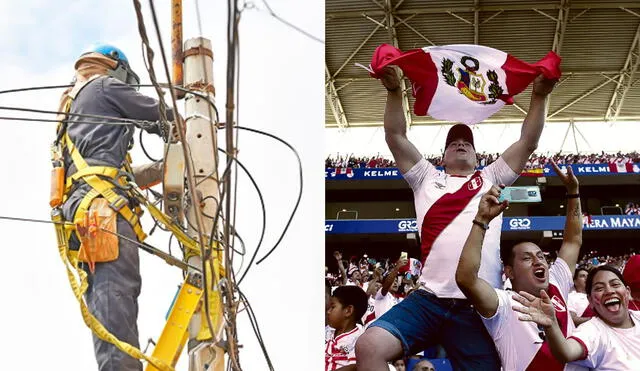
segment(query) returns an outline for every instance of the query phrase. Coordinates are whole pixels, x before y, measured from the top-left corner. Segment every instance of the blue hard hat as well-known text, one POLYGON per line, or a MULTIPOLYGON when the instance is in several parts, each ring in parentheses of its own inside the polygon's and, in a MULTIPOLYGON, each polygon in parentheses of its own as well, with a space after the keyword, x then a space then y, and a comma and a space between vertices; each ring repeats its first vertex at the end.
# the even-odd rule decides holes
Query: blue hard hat
POLYGON ((140 82, 138 75, 132 70, 125 54, 117 47, 107 44, 98 44, 86 50, 82 55, 90 53, 99 53, 118 62, 118 63, 115 69, 109 71, 109 75, 127 84, 132 85, 137 89, 140 82))
POLYGON ((126 56, 123 51, 116 47, 108 44, 99 44, 82 53, 85 54, 92 52, 99 53, 103 55, 118 61, 122 61, 128 63, 128 60, 126 56))

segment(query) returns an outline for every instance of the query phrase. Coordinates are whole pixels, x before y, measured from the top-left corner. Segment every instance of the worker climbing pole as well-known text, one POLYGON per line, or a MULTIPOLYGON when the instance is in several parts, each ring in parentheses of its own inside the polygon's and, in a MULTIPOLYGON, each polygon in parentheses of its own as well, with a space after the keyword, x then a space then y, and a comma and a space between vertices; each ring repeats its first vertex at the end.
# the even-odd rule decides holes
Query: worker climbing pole
MULTIPOLYGON (((131 69, 123 52, 112 46, 101 46, 82 55, 76 64, 76 84, 62 95, 57 137, 52 148, 52 172, 51 205, 60 255, 67 268, 68 277, 86 324, 93 331, 96 356, 100 369, 141 370, 140 360, 147 361, 146 371, 173 370, 184 347, 188 343, 189 371, 225 370, 225 353, 231 370, 240 371, 235 320, 239 304, 231 259, 232 232, 232 212, 231 161, 236 157, 233 143, 235 64, 237 19, 233 22, 227 86, 227 161, 224 174, 223 197, 218 172, 217 113, 213 83, 213 54, 210 40, 199 37, 182 41, 182 0, 172 0, 172 38, 173 74, 169 88, 173 109, 167 108, 164 103, 137 93, 139 79, 131 69), (150 356, 139 350, 136 322, 140 278, 137 257, 138 248, 163 258, 166 262, 183 270, 184 280, 171 306, 165 326, 150 356), (78 111, 126 120, 133 118, 139 128, 161 136, 165 142, 163 161, 133 169, 129 155, 122 159, 121 148, 132 149, 133 126, 113 126, 107 119, 90 124, 75 122, 78 111), (146 236, 139 219, 146 209, 156 223, 173 234, 184 251, 182 261, 145 243, 146 236), (115 285, 133 284, 130 305, 118 303, 107 307, 95 304, 91 297, 110 297, 95 283, 112 279, 116 277, 115 285), (163 184, 163 209, 150 201, 141 188, 155 185, 161 180, 163 184), (115 144, 102 152, 96 140, 105 136, 115 144), (116 101, 113 112, 100 112, 99 108, 110 104, 95 104, 102 99, 109 103, 116 101), (184 99, 186 117, 177 114, 177 99, 184 99), (114 307, 123 308, 116 320, 110 317, 114 307), (120 275, 132 274, 132 279, 120 275)), ((139 1, 134 0, 151 80, 162 98, 153 67, 153 56, 142 20, 139 1)), ((169 79, 169 70, 165 60, 165 70, 169 79)))

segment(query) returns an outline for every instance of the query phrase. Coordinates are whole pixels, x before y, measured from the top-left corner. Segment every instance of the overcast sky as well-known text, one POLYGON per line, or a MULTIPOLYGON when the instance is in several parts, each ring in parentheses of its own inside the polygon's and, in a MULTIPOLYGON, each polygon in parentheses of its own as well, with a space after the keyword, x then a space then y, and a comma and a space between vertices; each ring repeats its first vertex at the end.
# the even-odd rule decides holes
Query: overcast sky
MULTIPOLYGON (((300 208, 283 243, 266 262, 253 268, 241 286, 256 312, 269 353, 277 370, 321 369, 323 341, 323 293, 320 278, 323 273, 323 179, 321 169, 324 150, 323 69, 324 46, 284 25, 266 13, 264 3, 257 1, 254 8, 243 11, 240 30, 241 43, 240 125, 269 131, 288 141, 298 150, 304 164, 304 194, 300 208)), ((4 323, 0 340, 3 370, 56 369, 74 371, 96 369, 90 332, 84 325, 57 252, 53 226, 0 220, 0 233, 4 253, 0 275, 3 297, 0 313, 4 323)), ((144 82, 149 81, 143 62, 133 3, 126 0, 91 1, 1 0, 0 48, 3 52, 0 89, 68 83, 73 75, 73 62, 88 45, 97 42, 108 42, 120 47, 144 82)), ((48 197, 50 168, 49 145, 53 138, 56 124, 3 121, 3 144, 0 148, 1 172, 0 192, 3 196, 0 215, 44 219, 49 219, 48 197)), ((275 243, 294 204, 298 189, 296 161, 286 148, 270 139, 242 132, 239 139, 239 158, 252 172, 263 192, 267 206, 267 233, 260 257, 275 243)), ((164 318, 182 277, 179 270, 144 252, 140 252, 143 281, 139 317, 140 340, 143 348, 148 338, 157 340, 164 324, 164 318)), ((202 35, 213 41, 214 75, 219 110, 224 113, 226 70, 226 1, 201 1, 202 35)), ((324 35, 323 1, 269 0, 276 13, 322 39, 324 35)), ((246 176, 240 174, 239 201, 236 228, 252 253, 258 240, 261 222, 258 199, 246 176)), ((244 370, 263 370, 267 368, 244 311, 239 317, 240 360, 244 370)), ((0 105, 55 110, 61 93, 57 91, 0 95, 0 105)), ((194 1, 184 1, 184 39, 199 36, 194 1)), ((170 1, 158 0, 157 5, 165 48, 170 51, 170 1)), ((148 31, 156 53, 155 68, 162 77, 161 60, 147 1, 142 1, 148 31)), ((146 241, 165 250, 169 235, 158 231, 146 241)), ((157 137, 145 135, 145 143, 156 157, 161 155, 161 143, 157 137)), ((133 162, 139 164, 147 161, 137 142, 133 162)), ((187 356, 182 355, 178 369, 186 370, 187 356)), ((147 216, 142 220, 147 232, 152 224, 147 216)), ((18 112, 2 111, 1 116, 20 116, 18 112)), ((146 89, 145 94, 154 95, 154 90, 146 89)))

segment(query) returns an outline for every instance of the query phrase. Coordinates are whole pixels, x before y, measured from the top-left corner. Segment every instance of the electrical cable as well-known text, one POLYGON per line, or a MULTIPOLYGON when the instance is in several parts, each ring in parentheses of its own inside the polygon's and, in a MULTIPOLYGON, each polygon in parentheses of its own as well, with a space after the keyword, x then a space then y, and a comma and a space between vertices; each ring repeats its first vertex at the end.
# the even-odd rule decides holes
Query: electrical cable
MULTIPOLYGON (((149 0, 152 17, 159 45, 164 69, 167 77, 167 81, 171 81, 170 75, 159 26, 153 0, 149 0)), ((203 258, 201 266, 202 272, 206 272, 206 259, 204 259, 205 254, 202 216, 197 206, 194 213, 196 218, 198 238, 200 247, 200 253, 203 258)), ((189 182, 189 187, 192 197, 192 202, 196 202, 196 194, 194 176, 190 155, 186 146, 182 146, 185 159, 187 174, 187 178, 189 182)), ((210 317, 208 283, 206 277, 206 273, 203 276, 203 289, 204 305, 206 320, 212 335, 214 328, 210 317)), ((178 133, 181 141, 185 143, 185 139, 182 130, 184 124, 179 117, 177 107, 176 96, 173 89, 169 89, 175 114, 176 122, 178 125, 178 133)), ((147 50, 151 49, 146 38, 146 32, 139 6, 139 0, 134 0, 138 17, 138 21, 141 37, 146 40, 147 50)))
MULTIPOLYGON (((159 160, 154 158, 150 155, 149 154, 146 149, 143 142, 143 134, 144 130, 139 130, 139 140, 141 148, 146 157, 153 162, 158 162, 159 160)), ((166 157, 166 153, 164 157, 165 159, 166 157)))
MULTIPOLYGON (((169 264, 183 269, 190 268, 199 271, 199 268, 192 266, 176 257, 161 250, 147 243, 138 241, 118 233, 110 231, 106 229, 100 228, 103 231, 116 236, 134 244, 143 250, 151 254, 159 257, 169 264)), ((0 216, 0 219, 18 221, 30 222, 48 224, 61 224, 73 226, 76 224, 69 222, 56 222, 49 220, 45 220, 30 218, 0 216)))
MULTIPOLYGON (((230 153, 232 158, 236 156, 237 150, 234 144, 233 126, 234 122, 235 93, 237 81, 236 68, 236 61, 239 15, 237 7, 237 0, 229 0, 227 11, 227 62, 226 87, 227 91, 226 102, 226 123, 225 125, 228 129, 225 134, 226 140, 226 151, 230 153)), ((239 370, 241 369, 238 357, 236 320, 235 305, 235 299, 233 291, 235 285, 230 284, 226 293, 228 311, 225 313, 230 319, 231 326, 225 326, 229 348, 229 358, 233 364, 233 368, 239 370)), ((235 198, 231 191, 232 181, 230 176, 225 179, 224 187, 229 194, 225 201, 225 213, 227 220, 223 236, 227 250, 225 257, 227 266, 231 266, 232 262, 231 255, 228 250, 233 242, 233 236, 231 236, 231 221, 235 220, 232 215, 231 201, 235 198)), ((231 282, 235 279, 232 268, 226 271, 226 279, 231 282)))
MULTIPOLYGON (((234 49, 236 65, 235 70, 236 74, 235 79, 235 108, 236 116, 235 125, 239 125, 240 119, 240 51, 240 41, 239 30, 236 24, 234 35, 235 35, 235 47, 234 49)), ((236 161, 234 168, 233 214, 231 222, 230 221, 231 226, 235 226, 236 222, 238 178, 239 173, 238 170, 238 164, 236 161)), ((235 137, 233 141, 235 144, 235 148, 239 148, 239 131, 236 127, 234 130, 235 137)), ((231 246, 232 250, 235 243, 235 234, 231 236, 230 248, 231 246)), ((239 23, 242 10, 238 11, 238 17, 237 22, 239 23)), ((230 263, 233 267, 233 254, 230 258, 230 263)), ((235 279, 235 271, 234 273, 234 281, 235 279)))
MULTIPOLYGON (((55 119, 42 119, 36 118, 18 117, 0 116, 0 120, 21 121, 29 122, 58 123, 62 121, 55 119)), ((110 124, 118 126, 128 126, 132 124, 119 122, 108 123, 104 123, 100 122, 100 123, 93 121, 75 121, 72 123, 85 124, 110 124)), ((67 121, 66 119, 62 122, 67 121)))
MULTIPOLYGON (((297 159, 299 172, 299 181, 300 187, 295 205, 283 230, 275 245, 271 248, 267 254, 256 262, 256 264, 260 264, 275 250, 282 240, 287 231, 300 204, 303 191, 303 183, 302 164, 299 155, 293 146, 284 140, 277 136, 260 130, 236 125, 235 128, 252 132, 272 138, 282 143, 291 150, 297 159)), ((204 99, 215 108, 215 104, 206 96, 200 96, 204 99)), ((224 127, 220 127, 220 129, 227 129, 224 127)))
MULTIPOLYGON (((127 118, 116 117, 99 115, 87 114, 69 113, 56 111, 33 109, 21 107, 0 106, 0 110, 5 110, 25 112, 38 113, 45 114, 66 115, 71 116, 89 118, 102 119, 111 120, 107 124, 123 125, 127 126, 129 124, 145 124, 149 125, 154 124, 154 122, 146 120, 127 119, 127 118)), ((104 122, 92 122, 94 123, 105 124, 104 122)), ((59 120, 54 121, 59 123, 59 120)))
MULTIPOLYGON (((232 24, 234 29, 234 39, 230 40, 230 47, 234 50, 234 54, 237 59, 235 64, 239 64, 239 56, 237 34, 237 23, 239 13, 236 11, 234 3, 233 22, 230 18, 230 24, 232 24)), ((126 125, 125 122, 136 124, 137 123, 148 123, 147 121, 141 120, 136 120, 94 115, 69 114, 72 116, 98 118, 110 120, 118 120, 112 124, 126 125)), ((268 254, 256 263, 258 264, 271 254, 281 241, 288 228, 300 202, 302 190, 302 180, 301 178, 300 190, 300 194, 290 218, 278 241, 268 254)), ((237 166, 242 166, 244 171, 251 177, 249 173, 237 160, 234 155, 227 154, 228 159, 227 162, 227 169, 225 169, 226 178, 228 175, 227 170, 229 170, 233 161, 236 160, 236 164, 235 165, 236 171, 234 175, 235 182, 234 183, 234 190, 236 193, 238 184, 237 180, 238 175, 237 166)), ((231 223, 226 222, 227 226, 233 228, 233 236, 230 236, 228 232, 225 236, 232 237, 232 242, 235 237, 238 237, 242 247, 243 253, 241 253, 232 247, 233 241, 229 246, 230 250, 242 256, 244 262, 244 256, 246 252, 246 248, 244 242, 231 223)), ((56 86, 33 87, 27 88, 13 89, 4 91, 0 91, 0 94, 24 91, 49 89, 58 88, 66 88, 72 85, 54 85, 56 86)), ((218 117, 218 113, 217 108, 213 102, 211 102, 210 98, 201 93, 180 87, 167 84, 171 88, 176 88, 174 89, 185 91, 205 99, 210 103, 210 107, 214 109, 217 117, 218 117)), ((0 107, 0 109, 4 109, 22 111, 41 113, 52 113, 59 114, 59 112, 25 109, 17 107, 0 107)), ((0 117, 0 119, 11 120, 37 121, 48 122, 60 122, 57 120, 51 120, 27 118, 0 117)), ((229 121, 226 126, 236 130, 232 130, 235 134, 235 141, 237 144, 238 130, 241 129, 252 130, 250 129, 241 127, 238 125, 234 126, 232 121, 226 120, 229 121)), ((263 210, 265 214, 263 221, 263 229, 260 241, 256 250, 256 254, 263 239, 266 227, 266 210, 261 196, 263 210)), ((284 141, 277 137, 257 130, 254 132, 269 136, 275 139, 279 140, 292 149, 297 158, 299 163, 301 163, 299 157, 294 149, 284 141)), ((227 206, 227 212, 233 219, 235 222, 235 211, 237 204, 236 199, 234 196, 233 208, 233 212, 232 214, 227 206)), ((140 139, 141 145, 146 156, 150 158, 153 161, 157 161, 148 154, 142 142, 142 131, 140 134, 140 139)), ((150 1, 152 9, 152 13, 154 13, 154 22, 156 22, 156 31, 158 31, 158 37, 160 37, 157 23, 157 19, 155 19, 155 10, 153 7, 153 1, 150 1)), ((238 85, 239 76, 239 71, 236 78, 237 79, 230 79, 227 81, 234 81, 230 86, 238 85)), ((242 276, 240 282, 248 272, 251 265, 250 263, 249 266, 242 276)), ((236 89, 236 101, 239 102, 239 89, 236 89)), ((163 56, 165 67, 165 71, 167 71, 166 60, 163 52, 163 56)), ((259 188, 252 179, 257 191, 260 192, 259 188)), ((152 86, 159 88, 159 84, 156 83, 150 86, 152 86)), ((235 276, 235 272, 232 268, 231 271, 235 276)), ((232 258, 233 254, 228 254, 228 256, 232 258)), ((242 271, 242 262, 239 270, 242 271)), ((212 119, 212 125, 217 125, 213 121, 212 119)), ((224 193, 231 191, 225 189, 224 193)), ((147 41, 147 48, 150 49, 150 48, 147 41)), ((108 123, 101 122, 101 124, 110 124, 108 123)), ((227 203, 229 204, 230 200, 228 198, 227 203)), ((257 256, 253 255, 252 260, 257 256)), ((139 27, 144 27, 144 25, 139 25, 139 27)), ((174 99, 174 109, 176 108, 174 99)), ((153 55, 151 51, 151 60, 153 55)), ((148 86, 150 85, 139 85, 142 86, 148 86)), ((94 122, 85 122, 88 123, 96 123, 94 122)), ((231 17, 231 12, 228 13, 231 17)), ((171 239, 168 243, 171 244, 171 239)), ((234 276, 233 281, 236 281, 234 276)), ((257 336, 259 336, 259 329, 257 336)), ((273 15, 278 18, 274 13, 273 15)), ((231 64, 229 67, 232 69, 231 64)), ((236 125, 237 123, 237 117, 236 119, 236 125)), ((300 168, 300 174, 302 171, 300 168)), ((82 122, 76 121, 80 123, 82 122)), ((222 200, 224 200, 223 196, 222 200)))
MULTIPOLYGON (((299 155, 293 146, 278 136, 256 129, 235 125, 234 128, 245 130, 269 137, 282 143, 291 150, 297 159, 299 171, 299 180, 300 188, 296 202, 288 221, 279 238, 275 245, 271 248, 267 254, 255 263, 259 264, 265 260, 275 249, 280 243, 284 237, 300 204, 303 190, 302 164, 299 155)), ((197 94, 204 99, 215 109, 215 105, 207 96, 197 94)), ((220 127, 220 129, 227 129, 224 127, 220 127)), ((230 165, 227 162, 227 167, 230 165)))
POLYGON ((274 368, 270 358, 260 331, 258 321, 253 310, 249 301, 239 287, 236 288, 247 310, 247 314, 249 318, 251 325, 255 335, 258 340, 260 346, 270 371, 274 371, 274 368))
MULTIPOLYGON (((238 286, 242 281, 248 272, 252 265, 262 244, 266 231, 266 208, 263 196, 261 191, 257 183, 251 174, 245 166, 235 157, 231 157, 243 170, 246 173, 257 192, 261 204, 262 214, 262 230, 258 244, 251 258, 245 271, 237 283, 238 286)), ((226 154, 228 153, 225 150, 218 148, 218 150, 226 154)))
POLYGON ((0 95, 10 93, 22 92, 40 90, 54 89, 61 88, 68 88, 74 86, 73 84, 69 84, 65 85, 54 85, 40 86, 23 88, 19 88, 4 90, 0 90, 0 95))
POLYGON ((324 40, 321 39, 315 36, 299 27, 279 16, 273 11, 266 0, 262 0, 262 1, 267 8, 269 14, 279 21, 291 28, 308 37, 322 44, 325 44, 324 40))
POLYGON ((303 191, 303 177, 302 164, 299 155, 292 145, 275 135, 257 129, 247 128, 249 127, 236 126, 240 129, 245 130, 267 136, 278 141, 282 143, 286 146, 292 151, 296 158, 298 162, 299 176, 299 180, 300 188, 296 202, 291 214, 279 238, 273 247, 260 259, 256 262, 256 266, 257 265, 264 261, 276 249, 283 239, 288 229, 299 206, 301 199, 303 191))
MULTIPOLYGON (((291 223, 300 202, 303 188, 302 171, 301 162, 299 156, 293 147, 289 143, 274 135, 255 129, 237 126, 238 129, 247 130, 263 135, 268 136, 281 142, 293 151, 299 163, 300 175, 300 191, 294 208, 283 231, 275 245, 267 254, 255 263, 259 264, 267 258, 279 244, 282 240, 291 223)), ((144 120, 136 120, 117 118, 113 118, 106 116, 100 116, 100 118, 124 120, 132 122, 139 122, 144 120)), ((196 93, 203 98, 206 98, 209 103, 214 107, 216 106, 205 96, 196 93)), ((40 110, 33 110, 36 111, 40 111, 40 113, 56 113, 58 112, 48 111, 43 112, 40 110)), ((0 107, 0 109, 12 109, 7 107, 0 107)), ((112 124, 127 125, 120 122, 112 124)), ((227 165, 228 168, 232 159, 230 159, 227 165)), ((71 115, 84 116, 86 115, 75 114, 71 115)), ((183 91, 191 92, 188 88, 183 91)), ((23 110, 23 108, 18 108, 18 110, 23 110)), ((87 115, 90 116, 97 116, 95 115, 87 115)), ((17 88, 12 90, 18 90, 17 88)), ((57 120, 52 122, 58 122, 57 120)))

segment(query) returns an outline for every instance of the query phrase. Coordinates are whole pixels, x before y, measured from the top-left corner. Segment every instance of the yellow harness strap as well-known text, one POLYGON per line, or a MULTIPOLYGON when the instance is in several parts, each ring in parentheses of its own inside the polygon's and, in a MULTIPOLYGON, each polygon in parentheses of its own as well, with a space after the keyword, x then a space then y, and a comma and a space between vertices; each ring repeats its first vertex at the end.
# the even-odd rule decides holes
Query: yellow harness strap
POLYGON ((92 200, 99 196, 104 197, 109 202, 111 207, 122 215, 125 220, 127 220, 132 227, 138 239, 142 242, 147 236, 144 232, 140 223, 138 215, 132 211, 128 204, 128 199, 120 195, 113 191, 116 186, 111 182, 100 178, 97 174, 109 177, 115 181, 118 181, 117 176, 121 171, 116 168, 104 166, 88 166, 66 132, 65 134, 65 144, 70 155, 77 170, 77 173, 67 178, 66 185, 69 188, 75 179, 83 179, 92 189, 82 200, 78 208, 74 217, 74 223, 81 223, 90 206, 92 200), (79 172, 80 176, 76 176, 79 172))
POLYGON ((174 371, 174 368, 164 362, 156 357, 146 355, 139 349, 125 342, 120 341, 117 337, 110 333, 90 311, 84 301, 83 296, 88 287, 87 278, 87 273, 82 269, 78 269, 78 263, 77 252, 69 250, 67 242, 75 226, 70 224, 63 224, 62 212, 57 208, 52 211, 51 218, 55 225, 59 254, 65 265, 67 275, 75 297, 80 305, 81 314, 86 325, 102 340, 112 343, 119 349, 125 353, 137 359, 143 359, 151 364, 159 370, 166 371, 174 371), (76 272, 77 276, 73 273, 76 272))

